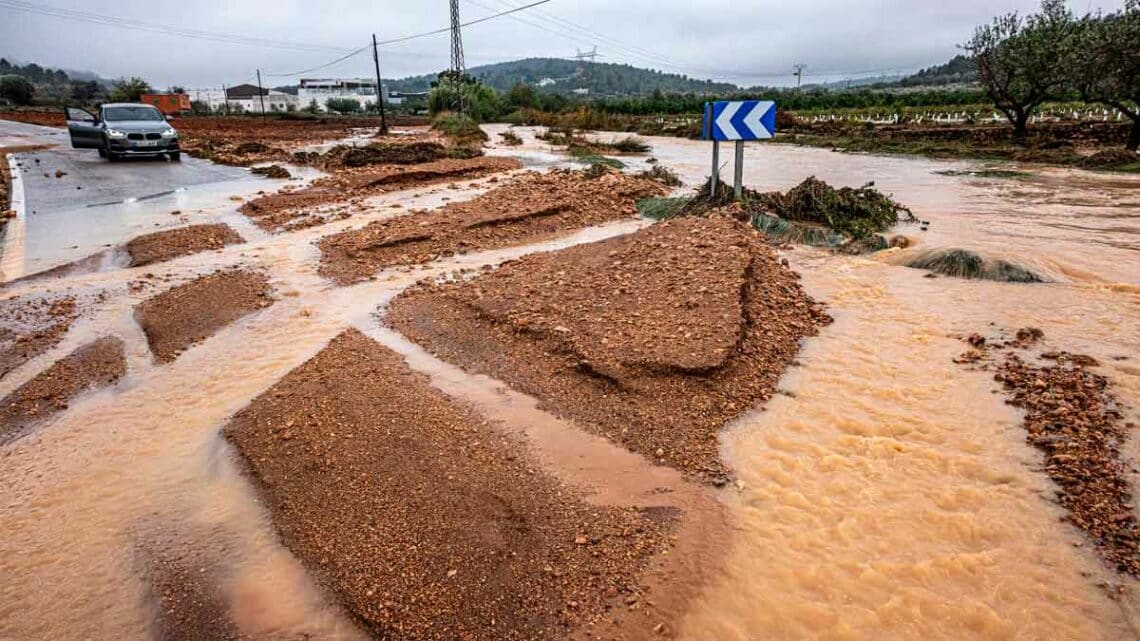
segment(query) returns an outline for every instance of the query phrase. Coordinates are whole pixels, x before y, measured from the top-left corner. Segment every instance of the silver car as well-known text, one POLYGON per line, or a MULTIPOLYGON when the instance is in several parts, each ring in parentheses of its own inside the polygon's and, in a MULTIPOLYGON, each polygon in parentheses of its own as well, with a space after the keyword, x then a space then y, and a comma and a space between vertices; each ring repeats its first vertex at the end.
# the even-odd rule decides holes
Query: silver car
POLYGON ((69 107, 65 110, 72 147, 78 149, 96 149, 101 156, 113 161, 130 156, 152 156, 168 155, 171 161, 180 161, 179 133, 168 123, 165 116, 153 106, 139 103, 109 103, 101 106, 97 116, 83 109, 69 107))

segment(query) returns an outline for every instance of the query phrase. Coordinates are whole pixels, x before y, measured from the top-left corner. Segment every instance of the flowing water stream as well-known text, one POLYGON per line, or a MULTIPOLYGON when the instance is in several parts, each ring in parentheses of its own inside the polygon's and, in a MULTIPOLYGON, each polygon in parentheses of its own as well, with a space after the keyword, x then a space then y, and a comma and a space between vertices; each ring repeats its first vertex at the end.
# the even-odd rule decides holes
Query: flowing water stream
MULTIPOLYGON (((775 398, 725 431, 724 454, 738 472, 739 484, 717 494, 733 533, 718 553, 724 561, 706 571, 675 636, 708 641, 782 639, 1140 639, 1137 586, 1105 568, 1082 535, 1063 521, 1038 453, 1026 444, 1018 412, 1005 404, 989 375, 954 364, 965 334, 1033 326, 1045 331, 1044 347, 1093 355, 1135 421, 1140 403, 1140 179, 1047 169, 1017 181, 939 175, 968 165, 903 158, 845 155, 819 150, 759 144, 748 149, 745 182, 758 189, 786 189, 811 174, 838 185, 876 184, 932 223, 929 232, 902 226, 914 246, 869 257, 834 256, 811 248, 784 252, 813 296, 826 302, 836 321, 809 342, 775 398), (948 247, 971 249, 1033 266, 1058 282, 1033 286, 927 277, 899 264, 915 252, 948 247)), ((65 282, 75 292, 108 292, 56 348, 0 380, 1 397, 86 341, 110 333, 126 340, 131 373, 117 388, 88 395, 33 433, 0 449, 0 639, 148 638, 154 611, 139 565, 155 540, 170 535, 203 552, 243 631, 251 635, 309 633, 315 638, 357 639, 363 636, 281 545, 218 432, 229 417, 348 327, 358 327, 401 352, 445 390, 465 396, 505 421, 514 415, 539 447, 605 454, 603 444, 567 441, 567 430, 518 398, 435 361, 377 325, 376 308, 418 278, 631 232, 644 223, 619 223, 539 245, 457 257, 427 269, 391 270, 362 285, 335 289, 318 277, 315 239, 363 222, 474 195, 484 186, 451 189, 436 187, 385 195, 355 218, 284 236, 249 235, 251 243, 160 265, 73 277, 65 282), (233 325, 164 366, 153 365, 131 308, 155 292, 133 293, 127 283, 150 271, 178 283, 229 264, 256 266, 268 271, 280 299, 271 307, 233 325)), ((652 138, 655 156, 694 186, 707 174, 707 144, 652 138)), ((530 167, 554 164, 555 157, 524 130, 525 147, 492 152, 522 155, 530 167)), ((606 488, 604 463, 582 472, 602 495, 643 492, 635 478, 606 488)), ((199 205, 203 222, 236 220, 228 193, 199 205)), ((58 290, 64 283, 42 282, 12 287, 3 296, 58 290)), ((251 193, 265 183, 252 183, 231 193, 251 193)))

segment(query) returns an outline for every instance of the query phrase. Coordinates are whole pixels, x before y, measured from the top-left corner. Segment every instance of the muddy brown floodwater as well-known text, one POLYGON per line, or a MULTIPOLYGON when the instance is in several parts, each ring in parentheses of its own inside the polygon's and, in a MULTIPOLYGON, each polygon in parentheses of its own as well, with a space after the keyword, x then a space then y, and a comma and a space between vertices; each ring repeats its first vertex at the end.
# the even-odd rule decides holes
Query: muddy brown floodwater
MULTIPOLYGON (((747 148, 745 182, 759 190, 786 189, 812 174, 838 186, 874 181, 932 226, 901 228, 913 246, 864 257, 837 256, 805 247, 783 251, 811 298, 824 302, 834 322, 809 339, 766 408, 735 421, 722 436, 722 455, 736 481, 722 491, 700 486, 554 419, 502 384, 440 362, 379 324, 373 312, 418 279, 632 232, 647 223, 630 218, 539 244, 449 257, 423 267, 398 267, 353 286, 335 287, 319 275, 319 239, 362 225, 483 193, 488 184, 415 188, 368 198, 349 219, 268 237, 238 230, 249 242, 160 264, 10 285, 2 296, 39 298, 64 291, 89 303, 58 341, 14 364, 0 384, 2 398, 76 350, 102 337, 121 338, 128 371, 115 384, 81 395, 0 450, 0 639, 167 638, 182 616, 250 638, 364 639, 365 634, 283 545, 220 431, 229 419, 352 327, 398 352, 447 394, 462 396, 494 419, 512 422, 563 480, 588 487, 597 501, 645 505, 659 486, 688 519, 669 557, 691 560, 682 571, 658 579, 653 600, 671 612, 673 638, 722 641, 764 639, 1015 639, 1140 640, 1138 584, 1101 563, 1090 541, 1070 524, 1015 409, 989 374, 953 363, 971 332, 1034 326, 1045 332, 1039 349, 1091 355, 1133 424, 1140 406, 1140 178, 1039 169, 1022 181, 946 176, 934 172, 971 168, 963 163, 837 154, 819 149, 758 145, 747 148), (277 302, 227 325, 166 364, 154 362, 132 312, 141 302, 212 272, 237 268, 266 274, 277 302), (935 278, 902 266, 914 252, 959 247, 1033 267, 1055 282, 1029 285, 935 278), (209 611, 170 614, 181 593, 209 611), (708 559, 694 540, 724 541, 708 559), (176 577, 198 573, 192 585, 176 577)), ((655 156, 693 186, 707 173, 708 146, 678 139, 649 139, 655 156)), ((523 146, 493 145, 490 154, 518 156, 526 166, 555 166, 560 160, 523 128, 523 146)), ((1133 468, 1140 449, 1132 433, 1123 450, 1133 468)), ((220 193, 214 206, 232 214, 236 204, 220 193)))

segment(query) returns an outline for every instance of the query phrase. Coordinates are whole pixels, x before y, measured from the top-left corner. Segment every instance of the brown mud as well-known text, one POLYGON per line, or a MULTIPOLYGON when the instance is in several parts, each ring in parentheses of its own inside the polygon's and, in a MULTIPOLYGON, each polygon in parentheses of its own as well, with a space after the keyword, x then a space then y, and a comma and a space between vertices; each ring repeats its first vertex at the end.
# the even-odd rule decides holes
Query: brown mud
POLYGON ((771 397, 782 373, 795 359, 801 339, 814 334, 827 317, 755 231, 727 217, 687 218, 665 222, 631 235, 551 253, 531 255, 471 281, 414 287, 395 300, 388 313, 392 326, 446 360, 499 379, 539 399, 543 407, 651 459, 712 483, 724 484, 732 474, 719 455, 719 433, 726 424, 771 397))
POLYGON ((115 383, 126 374, 126 363, 123 343, 119 338, 105 337, 81 347, 47 369, 0 401, 0 444, 8 442, 20 436, 35 423, 67 409, 70 401, 85 391, 105 387, 115 383))
POLYGON ((517 160, 503 158, 476 157, 469 159, 450 159, 411 165, 388 165, 345 170, 330 176, 318 179, 310 186, 302 189, 288 189, 252 200, 242 205, 240 211, 248 217, 260 228, 267 231, 290 231, 322 224, 336 218, 344 218, 350 215, 347 211, 340 210, 331 215, 320 207, 349 202, 350 206, 356 200, 381 193, 464 178, 476 178, 521 168, 517 160))
POLYGON ((139 236, 127 242, 125 248, 130 257, 129 267, 139 267, 205 251, 220 249, 228 245, 244 243, 243 238, 225 223, 195 225, 139 236))
POLYGON ((643 598, 639 576, 653 556, 669 548, 668 534, 676 515, 671 511, 592 506, 578 492, 543 471, 522 440, 499 429, 473 408, 449 398, 408 367, 402 357, 354 330, 336 337, 326 349, 287 376, 234 417, 224 434, 240 453, 286 546, 305 562, 320 583, 332 590, 367 629, 380 639, 548 639, 601 620, 609 609, 630 609, 643 598))
POLYGON ((233 269, 200 277, 188 283, 177 286, 141 303, 135 310, 135 317, 146 336, 151 350, 158 362, 165 363, 173 361, 184 351, 193 345, 206 340, 220 329, 273 303, 272 292, 267 276, 263 272, 233 269))
POLYGON ((14 298, 0 301, 0 379, 30 360, 42 354, 60 342, 79 314, 76 298, 69 296, 57 296, 40 298, 14 298))
POLYGON ((585 172, 558 170, 546 174, 528 173, 469 201, 450 204, 440 210, 415 212, 406 216, 371 223, 363 228, 323 238, 319 244, 322 254, 320 273, 338 284, 346 284, 366 280, 381 268, 426 263, 442 256, 478 251, 535 241, 556 233, 631 217, 637 215, 636 202, 644 198, 663 195, 665 188, 656 182, 611 171, 593 179, 585 172))
POLYGON ((1127 464, 1120 450, 1135 425, 1124 422, 1122 409, 1114 396, 1108 379, 1089 370, 1100 364, 1092 357, 1064 352, 1043 352, 1038 357, 1043 361, 1054 361, 1053 365, 1028 362, 1017 352, 1033 348, 1044 336, 1040 330, 1025 327, 1011 340, 992 340, 975 333, 967 339, 973 348, 956 360, 962 363, 977 363, 984 369, 993 369, 995 381, 1001 384, 1010 404, 1023 410, 1027 442, 1044 454, 1046 474, 1057 484, 1057 498, 1068 512, 1068 521, 1081 530, 1093 541, 1104 560, 1122 573, 1140 579, 1140 525, 1136 517, 1127 464))

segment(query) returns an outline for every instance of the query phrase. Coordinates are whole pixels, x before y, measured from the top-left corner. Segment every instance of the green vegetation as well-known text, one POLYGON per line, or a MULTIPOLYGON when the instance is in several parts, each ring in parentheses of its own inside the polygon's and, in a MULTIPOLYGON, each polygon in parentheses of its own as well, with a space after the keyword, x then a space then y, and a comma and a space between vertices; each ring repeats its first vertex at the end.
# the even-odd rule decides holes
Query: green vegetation
POLYGON ((953 277, 969 279, 982 279, 1003 282, 1030 283, 1042 283, 1048 280, 1026 268, 1005 260, 987 260, 975 252, 961 249, 949 249, 928 252, 909 261, 906 266, 953 277))
POLYGON ((326 106, 328 110, 342 115, 353 114, 361 112, 362 108, 360 102, 354 99, 348 98, 331 98, 326 101, 326 106))
POLYGON ((29 81, 21 76, 13 75, 4 75, 0 77, 0 99, 16 106, 25 106, 31 104, 35 93, 34 85, 29 81))
POLYGON ((523 144, 522 139, 516 134, 510 131, 499 133, 505 144, 509 146, 518 146, 523 144))
POLYGON ((109 101, 114 102, 138 102, 143 94, 153 92, 151 87, 144 79, 137 77, 131 77, 133 78, 116 81, 109 96, 109 101))
POLYGON ((888 229, 902 220, 908 222, 917 222, 910 210, 873 188, 873 182, 857 189, 846 187, 837 190, 815 177, 810 177, 783 195, 777 192, 759 195, 756 200, 763 208, 787 221, 814 223, 859 240, 888 229))
POLYGON ((683 183, 676 173, 670 169, 661 165, 654 165, 651 169, 642 171, 636 174, 639 177, 656 181, 668 187, 678 187, 683 185, 683 183))
POLYGON ((440 132, 457 144, 463 145, 472 144, 479 144, 490 139, 475 120, 467 116, 448 112, 444 112, 437 115, 433 120, 432 129, 440 132))
POLYGON ((488 122, 496 120, 503 115, 503 105, 497 93, 491 88, 468 75, 458 77, 449 71, 438 74, 438 79, 433 85, 428 100, 429 111, 434 115, 451 111, 457 112, 462 110, 477 122, 488 122))
POLYGON ((990 168, 981 168, 983 169, 965 170, 948 170, 933 172, 940 175, 957 177, 960 176, 986 178, 1011 179, 1022 179, 1032 177, 1036 174, 1028 172, 1004 169, 990 168))
POLYGON ((671 198, 649 198, 639 201, 636 206, 640 214, 645 217, 655 220, 663 220, 681 215, 685 208, 693 199, 692 197, 675 197, 671 198))
POLYGON ((625 168, 625 164, 619 160, 602 156, 590 148, 573 146, 568 149, 571 156, 576 162, 591 165, 601 165, 617 169, 621 169, 625 168))

